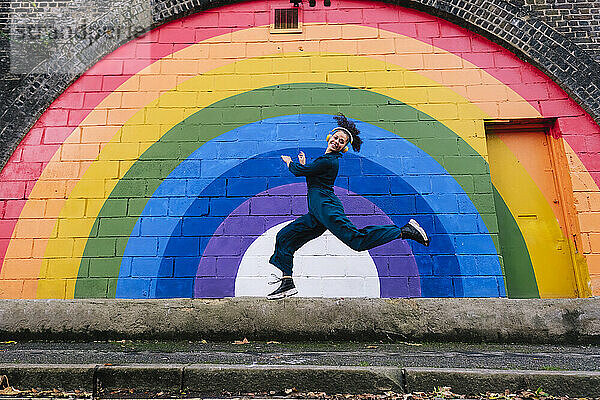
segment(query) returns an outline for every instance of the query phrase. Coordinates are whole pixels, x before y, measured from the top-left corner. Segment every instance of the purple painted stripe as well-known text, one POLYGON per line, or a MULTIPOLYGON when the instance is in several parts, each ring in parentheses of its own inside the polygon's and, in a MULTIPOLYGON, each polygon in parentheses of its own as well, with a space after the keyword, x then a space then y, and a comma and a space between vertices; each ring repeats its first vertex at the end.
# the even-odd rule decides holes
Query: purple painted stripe
MULTIPOLYGON (((262 233, 283 222, 292 220, 307 212, 306 197, 306 185, 302 183, 293 183, 266 190, 247 200, 232 212, 217 229, 207 245, 199 264, 194 289, 194 298, 218 298, 234 296, 235 279, 243 256, 249 247, 262 233), (225 249, 228 256, 222 257, 225 249)), ((409 244, 402 240, 396 240, 368 251, 377 269, 380 281, 380 297, 421 297, 420 279, 417 265, 409 244)), ((358 226, 394 224, 390 218, 374 204, 365 198, 339 187, 335 187, 335 192, 339 197, 350 220, 358 226)))

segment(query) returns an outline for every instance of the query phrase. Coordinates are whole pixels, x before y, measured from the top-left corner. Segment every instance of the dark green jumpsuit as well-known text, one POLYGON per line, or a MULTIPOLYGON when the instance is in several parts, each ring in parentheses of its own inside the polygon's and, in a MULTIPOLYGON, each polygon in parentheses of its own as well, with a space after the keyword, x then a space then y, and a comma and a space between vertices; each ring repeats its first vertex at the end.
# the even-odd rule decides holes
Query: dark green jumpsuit
POLYGON ((296 176, 306 176, 308 191, 308 213, 300 217, 280 230, 277 235, 274 254, 270 258, 269 262, 284 272, 282 276, 292 276, 293 256, 296 251, 309 241, 322 235, 327 229, 335 236, 351 248, 357 251, 363 251, 389 242, 395 239, 401 238, 401 229, 395 225, 386 225, 370 226, 360 229, 353 225, 346 215, 339 199, 334 193, 333 186, 338 173, 340 153, 334 152, 319 157, 313 162, 307 165, 303 165, 293 162, 289 163, 289 170, 296 176))

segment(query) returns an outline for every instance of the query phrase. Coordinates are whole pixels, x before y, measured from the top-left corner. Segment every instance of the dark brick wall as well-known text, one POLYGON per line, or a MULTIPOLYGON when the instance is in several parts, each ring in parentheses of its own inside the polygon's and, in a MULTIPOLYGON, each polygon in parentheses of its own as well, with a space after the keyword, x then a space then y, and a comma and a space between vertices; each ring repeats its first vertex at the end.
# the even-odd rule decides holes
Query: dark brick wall
MULTIPOLYGON (((1 31, 6 34, 0 38, 0 67, 2 72, 0 100, 0 166, 4 164, 20 140, 51 102, 86 69, 120 45, 144 31, 189 14, 236 1, 188 0, 137 0, 104 2, 61 1, 59 2, 3 1, 0 10, 1 31), (84 40, 68 34, 60 43, 36 43, 40 51, 45 51, 51 56, 43 62, 26 64, 26 68, 16 68, 10 59, 10 43, 6 35, 10 30, 8 23, 12 15, 13 26, 16 22, 37 25, 42 15, 44 20, 54 19, 54 25, 76 28, 84 24, 88 34, 84 40)), ((577 0, 393 0, 389 2, 418 9, 444 18, 483 35, 500 44, 541 69, 552 78, 590 113, 596 121, 600 120, 600 51, 597 47, 600 28, 600 6, 597 1, 577 0)))
POLYGON ((527 13, 539 18, 545 22, 559 33, 575 43, 582 49, 588 52, 596 61, 600 62, 600 1, 578 0, 510 0, 509 2, 524 9, 527 13))
POLYGON ((10 67, 9 44, 9 3, 6 1, 1 1, 0 4, 0 76, 3 76, 0 80, 0 91, 3 92, 10 91, 14 87, 15 79, 10 79, 9 72, 10 67))
POLYGON ((0 59, 5 60, 0 66, 2 73, 0 83, 0 165, 4 165, 22 138, 47 107, 82 73, 104 56, 141 33, 158 25, 152 18, 152 0, 119 1, 101 0, 69 0, 65 1, 3 1, 0 15, 1 31, 6 33, 0 39, 0 59))

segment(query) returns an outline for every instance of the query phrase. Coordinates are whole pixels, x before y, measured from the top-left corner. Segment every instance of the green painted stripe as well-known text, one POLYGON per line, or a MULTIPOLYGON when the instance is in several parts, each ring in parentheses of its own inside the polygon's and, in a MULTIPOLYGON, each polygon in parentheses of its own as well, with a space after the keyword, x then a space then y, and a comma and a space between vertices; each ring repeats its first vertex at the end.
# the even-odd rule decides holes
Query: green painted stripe
POLYGON ((507 296, 513 298, 539 298, 539 292, 533 267, 525 241, 513 216, 502 197, 493 186, 498 223, 500 228, 499 241, 502 256, 507 296))
MULTIPOLYGON (((462 139, 440 122, 399 100, 361 89, 346 86, 321 83, 305 83, 273 86, 254 90, 219 101, 197 112, 175 126, 145 152, 117 184, 98 215, 92 231, 98 234, 88 239, 79 271, 79 279, 87 278, 90 271, 97 277, 93 262, 88 266, 87 259, 92 258, 105 237, 123 236, 117 241, 115 257, 103 258, 101 276, 118 278, 122 258, 129 235, 147 203, 164 178, 168 176, 176 166, 206 142, 224 133, 253 122, 273 117, 300 114, 335 114, 342 111, 349 117, 377 126, 405 138, 430 155, 457 179, 483 218, 494 241, 497 245, 497 234, 493 193, 483 191, 472 183, 468 177, 477 176, 490 182, 489 168, 485 160, 462 139), (124 197, 130 199, 126 217, 122 217, 116 210, 124 197)), ((115 285, 109 285, 109 294, 92 289, 99 286, 81 285, 76 284, 75 298, 115 297, 115 285)))

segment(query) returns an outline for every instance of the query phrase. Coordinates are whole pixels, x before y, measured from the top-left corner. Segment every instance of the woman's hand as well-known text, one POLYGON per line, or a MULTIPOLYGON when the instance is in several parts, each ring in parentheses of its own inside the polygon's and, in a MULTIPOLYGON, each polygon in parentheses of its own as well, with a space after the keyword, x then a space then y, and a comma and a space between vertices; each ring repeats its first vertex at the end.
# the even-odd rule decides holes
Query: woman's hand
POLYGON ((285 162, 288 167, 289 167, 289 165, 292 161, 291 157, 290 157, 286 155, 281 155, 282 160, 285 162))
POLYGON ((306 161, 306 159, 305 155, 301 150, 299 154, 298 153, 298 158, 299 162, 301 165, 305 165, 306 161))

